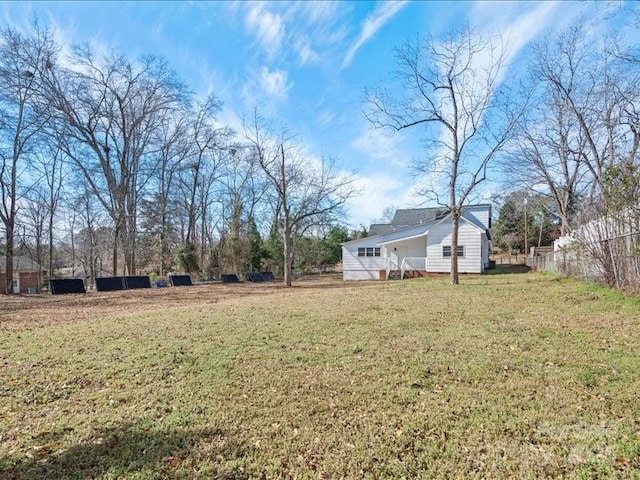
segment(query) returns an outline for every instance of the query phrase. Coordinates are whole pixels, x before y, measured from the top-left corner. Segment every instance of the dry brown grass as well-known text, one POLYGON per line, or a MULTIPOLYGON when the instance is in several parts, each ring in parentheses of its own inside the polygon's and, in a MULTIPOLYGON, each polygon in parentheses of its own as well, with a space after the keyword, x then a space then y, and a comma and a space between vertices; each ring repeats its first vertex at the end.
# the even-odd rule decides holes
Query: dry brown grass
POLYGON ((466 279, 456 288, 437 278, 390 282, 344 283, 339 281, 301 282, 291 290, 275 285, 232 285, 88 295, 84 297, 23 299, 3 312, 0 340, 0 478, 155 478, 638 478, 640 474, 640 358, 640 307, 638 301, 571 280, 536 274, 508 274, 466 279))

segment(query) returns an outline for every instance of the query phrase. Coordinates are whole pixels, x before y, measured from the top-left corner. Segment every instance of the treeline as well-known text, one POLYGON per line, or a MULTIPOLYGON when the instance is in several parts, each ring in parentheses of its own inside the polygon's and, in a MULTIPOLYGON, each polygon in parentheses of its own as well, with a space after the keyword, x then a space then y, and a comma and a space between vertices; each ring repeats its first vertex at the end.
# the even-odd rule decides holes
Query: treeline
POLYGON ((606 211, 638 206, 637 192, 626 183, 638 178, 638 149, 640 143, 640 51, 637 45, 627 45, 612 36, 602 36, 585 22, 580 22, 555 35, 549 35, 529 49, 527 66, 528 76, 526 80, 527 104, 519 123, 519 128, 502 168, 512 187, 528 189, 532 194, 541 193, 553 200, 561 231, 565 234, 583 224, 585 220, 606 211))
MULTIPOLYGON (((514 210, 522 214, 529 198, 529 208, 543 227, 550 214, 554 216, 560 235, 573 233, 577 241, 575 245, 589 253, 599 265, 604 281, 610 285, 620 285, 619 273, 623 268, 634 274, 628 279, 637 285, 640 275, 638 256, 640 248, 640 50, 637 44, 615 35, 605 36, 598 33, 596 26, 580 21, 556 35, 549 35, 529 49, 527 60, 527 102, 513 141, 503 164, 503 171, 514 194, 507 198, 505 215, 500 224, 506 237, 501 238, 503 244, 523 243, 524 237, 520 222, 510 231, 504 229, 513 219, 514 210)), ((637 26, 640 18, 633 10, 624 21, 637 26)), ((536 230, 533 224, 526 227, 529 234, 536 230)), ((527 238, 530 246, 537 239, 527 238)), ((539 228, 538 235, 545 235, 539 228)))
POLYGON ((2 252, 7 258, 7 283, 11 282, 13 254, 27 252, 53 275, 64 265, 91 278, 108 274, 134 274, 139 271, 161 275, 178 269, 213 279, 221 273, 243 274, 247 270, 269 269, 285 275, 285 282, 290 285, 294 260, 300 268, 336 263, 335 246, 326 247, 333 240, 346 240, 348 234, 340 227, 341 207, 353 192, 351 177, 339 171, 333 158, 311 158, 305 155, 298 139, 285 130, 277 131, 255 110, 240 132, 233 131, 218 120, 222 102, 212 95, 205 99, 198 98, 163 58, 149 55, 134 59, 116 52, 96 52, 88 45, 76 45, 66 54, 47 29, 34 25, 27 33, 10 27, 0 30, 0 218, 4 232, 2 252))

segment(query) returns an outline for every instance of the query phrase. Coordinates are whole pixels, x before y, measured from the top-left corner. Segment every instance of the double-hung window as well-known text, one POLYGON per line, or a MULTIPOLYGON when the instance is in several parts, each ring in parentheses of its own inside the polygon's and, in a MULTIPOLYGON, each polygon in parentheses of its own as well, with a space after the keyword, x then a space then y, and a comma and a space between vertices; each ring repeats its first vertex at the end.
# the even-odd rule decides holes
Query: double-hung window
MULTIPOLYGON (((450 258, 452 255, 452 250, 451 246, 443 246, 442 249, 442 254, 444 258, 450 258)), ((457 248, 457 256, 460 257, 464 257, 464 246, 462 245, 458 245, 457 248)))
POLYGON ((359 247, 358 250, 358 257, 379 257, 381 256, 380 249, 379 247, 359 247))

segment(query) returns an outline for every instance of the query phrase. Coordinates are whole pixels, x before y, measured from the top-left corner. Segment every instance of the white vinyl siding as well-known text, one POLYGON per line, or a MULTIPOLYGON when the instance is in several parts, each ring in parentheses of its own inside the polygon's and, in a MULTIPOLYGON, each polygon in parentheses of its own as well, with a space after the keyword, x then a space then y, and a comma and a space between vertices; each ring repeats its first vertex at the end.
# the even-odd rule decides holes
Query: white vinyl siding
POLYGON ((490 207, 487 205, 475 205, 477 206, 464 207, 464 215, 475 221, 486 229, 490 229, 490 207))
POLYGON ((490 244, 487 239, 486 233, 482 233, 481 239, 482 245, 481 249, 482 255, 482 263, 485 270, 489 267, 489 258, 490 244))
POLYGON ((403 247, 407 247, 407 256, 412 257, 423 257, 426 255, 425 238, 425 236, 402 241, 398 241, 397 243, 391 243, 386 245, 388 251, 390 255, 393 255, 394 248, 403 247))
MULTIPOLYGON (((351 241, 342 245, 343 261, 343 280, 355 280, 380 279, 380 272, 386 269, 388 262, 391 268, 399 268, 399 257, 410 257, 415 265, 420 263, 417 259, 426 259, 426 268, 427 272, 444 273, 450 272, 451 257, 443 257, 443 247, 451 244, 451 218, 446 218, 441 221, 351 241)), ((488 266, 489 244, 481 225, 489 220, 489 206, 476 206, 468 213, 472 220, 461 219, 459 233, 458 246, 463 248, 463 256, 458 257, 459 273, 481 273, 488 266)))
MULTIPOLYGON (((458 257, 458 267, 460 273, 481 273, 483 269, 481 241, 482 241, 482 233, 476 227, 461 219, 459 227, 458 244, 464 247, 464 257, 458 257)), ((450 220, 445 220, 444 222, 436 226, 429 231, 427 238, 427 270, 431 272, 439 272, 446 273, 450 272, 451 257, 443 257, 443 246, 451 246, 451 224, 450 220)))
POLYGON ((385 268, 386 259, 381 256, 376 256, 376 251, 379 255, 383 255, 383 248, 371 246, 357 246, 363 243, 352 243, 344 244, 342 248, 342 258, 343 280, 356 280, 379 279, 379 271, 385 268), (364 248, 364 256, 358 255, 362 248, 364 248), (370 257, 367 253, 371 253, 370 257))
POLYGON ((357 253, 358 257, 380 257, 381 255, 381 251, 379 247, 359 247, 357 253))

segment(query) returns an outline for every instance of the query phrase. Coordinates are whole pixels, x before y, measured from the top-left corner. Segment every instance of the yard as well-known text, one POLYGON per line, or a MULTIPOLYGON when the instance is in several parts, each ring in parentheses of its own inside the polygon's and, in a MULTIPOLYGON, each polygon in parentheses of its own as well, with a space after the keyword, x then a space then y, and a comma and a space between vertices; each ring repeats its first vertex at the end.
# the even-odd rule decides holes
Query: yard
POLYGON ((299 479, 360 478, 640 478, 640 301, 573 280, 532 273, 511 273, 466 278, 454 288, 445 279, 352 283, 331 279, 299 282, 292 290, 275 285, 216 285, 65 296, 0 299, 0 479, 295 478, 299 479))

